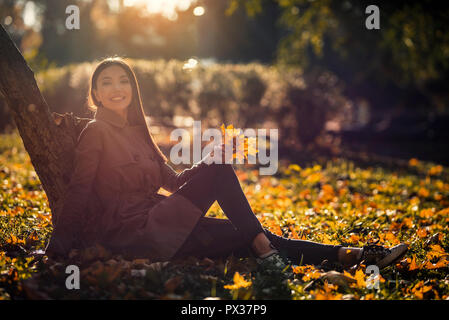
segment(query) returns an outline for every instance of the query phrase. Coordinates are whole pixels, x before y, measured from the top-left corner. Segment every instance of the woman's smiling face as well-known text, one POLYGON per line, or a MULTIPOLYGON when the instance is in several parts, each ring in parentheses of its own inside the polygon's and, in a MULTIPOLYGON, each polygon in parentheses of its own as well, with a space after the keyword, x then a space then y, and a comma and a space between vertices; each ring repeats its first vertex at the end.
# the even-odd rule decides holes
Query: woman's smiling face
POLYGON ((108 67, 101 71, 96 82, 96 89, 93 89, 96 99, 101 102, 103 106, 114 111, 122 116, 126 117, 126 108, 130 105, 132 98, 132 88, 129 77, 123 68, 119 66, 114 65, 108 67))

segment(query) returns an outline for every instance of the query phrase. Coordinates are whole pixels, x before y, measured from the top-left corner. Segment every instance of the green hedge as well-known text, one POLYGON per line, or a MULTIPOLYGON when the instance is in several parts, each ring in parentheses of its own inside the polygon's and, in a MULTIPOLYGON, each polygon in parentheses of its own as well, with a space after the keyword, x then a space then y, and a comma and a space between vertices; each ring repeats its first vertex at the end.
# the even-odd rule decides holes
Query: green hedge
MULTIPOLYGON (((304 76, 299 69, 268 66, 256 63, 246 64, 212 64, 204 65, 200 62, 195 68, 188 70, 182 69, 185 62, 176 60, 164 61, 130 60, 138 79, 145 111, 152 119, 154 124, 173 125, 174 116, 184 116, 203 121, 203 126, 218 127, 223 123, 242 128, 254 128, 263 127, 280 129, 281 140, 292 140, 310 143, 322 132, 326 120, 348 105, 348 101, 342 96, 339 81, 332 75, 325 72, 304 76)), ((68 65, 64 67, 49 69, 36 75, 39 87, 52 111, 61 112, 72 112, 76 115, 89 117, 94 115, 87 109, 87 94, 89 78, 96 64, 93 62, 68 65)))

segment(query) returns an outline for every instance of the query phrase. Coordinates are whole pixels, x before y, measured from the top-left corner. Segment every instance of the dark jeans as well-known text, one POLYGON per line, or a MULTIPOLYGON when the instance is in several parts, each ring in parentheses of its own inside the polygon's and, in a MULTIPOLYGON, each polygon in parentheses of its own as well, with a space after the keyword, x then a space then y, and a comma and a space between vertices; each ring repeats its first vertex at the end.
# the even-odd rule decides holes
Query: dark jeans
POLYGON ((232 253, 241 256, 250 256, 252 241, 257 234, 264 232, 273 245, 277 249, 291 260, 293 264, 319 264, 324 260, 331 262, 338 262, 338 249, 342 246, 326 245, 310 241, 290 239, 276 235, 264 228, 262 226, 253 212, 245 196, 232 166, 228 164, 213 164, 203 168, 176 192, 187 198, 205 213, 216 200, 229 219, 220 219, 203 216, 185 242, 175 255, 175 259, 191 256, 215 258, 227 256, 232 253))

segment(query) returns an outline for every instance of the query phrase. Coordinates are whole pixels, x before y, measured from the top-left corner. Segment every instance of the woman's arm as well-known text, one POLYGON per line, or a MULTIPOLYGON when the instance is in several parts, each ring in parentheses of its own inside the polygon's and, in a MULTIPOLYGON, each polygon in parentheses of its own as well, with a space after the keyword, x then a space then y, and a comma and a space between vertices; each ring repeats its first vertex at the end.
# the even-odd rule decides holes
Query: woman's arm
POLYGON ((75 235, 81 230, 82 222, 82 214, 86 208, 96 174, 101 154, 103 150, 103 145, 101 133, 96 123, 89 123, 82 131, 79 135, 77 145, 75 149, 74 170, 69 184, 66 190, 62 208, 57 217, 58 218, 51 237, 47 250, 51 253, 62 254, 67 254, 73 244, 75 235))
POLYGON ((220 163, 226 163, 226 159, 231 160, 232 158, 232 154, 229 156, 225 156, 224 149, 224 145, 218 145, 214 147, 212 152, 207 155, 199 162, 193 166, 189 169, 186 169, 180 173, 176 173, 171 166, 166 163, 162 164, 162 172, 163 188, 171 192, 175 192, 177 190, 194 175, 203 167, 207 166, 217 161, 220 161, 220 163))
POLYGON ((191 168, 183 170, 181 173, 177 173, 169 164, 165 163, 161 165, 162 169, 162 183, 163 183, 162 187, 167 190, 171 192, 175 192, 177 190, 194 175, 203 167, 208 165, 204 161, 200 161, 200 162, 192 166, 191 168))

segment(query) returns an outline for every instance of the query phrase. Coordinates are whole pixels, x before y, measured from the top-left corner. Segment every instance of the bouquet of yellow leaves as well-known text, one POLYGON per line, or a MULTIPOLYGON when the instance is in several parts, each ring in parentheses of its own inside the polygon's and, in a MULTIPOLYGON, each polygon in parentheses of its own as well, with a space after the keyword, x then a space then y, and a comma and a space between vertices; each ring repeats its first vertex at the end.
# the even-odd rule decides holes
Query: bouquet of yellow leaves
POLYGON ((233 150, 232 159, 237 159, 241 164, 246 159, 248 159, 248 155, 254 156, 258 153, 257 144, 257 139, 254 137, 246 137, 243 133, 241 129, 237 129, 232 125, 228 125, 226 128, 223 123, 221 127, 223 141, 223 145, 226 150, 233 150))

